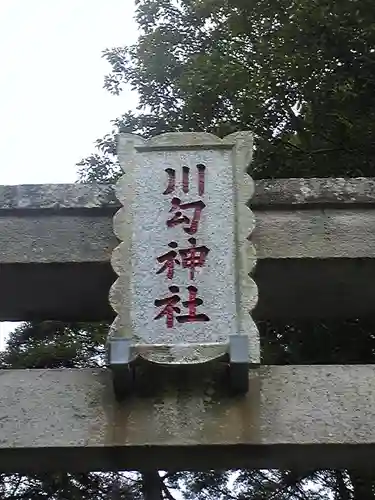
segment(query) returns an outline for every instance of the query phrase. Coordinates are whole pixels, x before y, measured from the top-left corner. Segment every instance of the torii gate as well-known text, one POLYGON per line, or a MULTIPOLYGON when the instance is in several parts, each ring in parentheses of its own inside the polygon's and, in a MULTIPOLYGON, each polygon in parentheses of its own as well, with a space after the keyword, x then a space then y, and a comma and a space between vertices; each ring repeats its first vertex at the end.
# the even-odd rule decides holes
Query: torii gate
MULTIPOLYGON (((375 456, 375 369, 374 365, 338 366, 253 366, 249 372, 249 391, 238 398, 216 392, 204 382, 204 372, 210 367, 203 365, 200 369, 188 374, 182 387, 170 383, 170 372, 154 367, 159 388, 156 395, 129 398, 124 402, 115 401, 110 370, 7 370, 0 372, 0 470, 4 472, 140 469, 147 467, 166 469, 317 467, 322 468, 344 468, 369 464, 375 456)), ((375 179, 293 179, 257 181, 251 205, 257 223, 251 237, 259 260, 253 276, 259 290, 258 304, 253 314, 254 319, 311 318, 318 314, 320 318, 356 317, 372 313, 375 294, 375 179)), ((114 320, 114 313, 108 302, 108 293, 116 278, 110 263, 111 253, 119 243, 113 232, 112 219, 121 206, 111 185, 64 185, 0 186, 0 320, 5 321, 55 319, 66 321, 114 320)))

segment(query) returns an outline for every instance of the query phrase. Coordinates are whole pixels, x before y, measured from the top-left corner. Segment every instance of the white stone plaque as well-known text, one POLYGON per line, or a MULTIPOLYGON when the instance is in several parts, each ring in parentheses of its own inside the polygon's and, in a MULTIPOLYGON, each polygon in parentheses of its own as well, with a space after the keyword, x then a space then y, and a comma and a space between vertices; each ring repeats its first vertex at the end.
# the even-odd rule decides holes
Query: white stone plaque
POLYGON ((231 335, 246 335, 249 341, 249 363, 259 363, 259 343, 258 332, 250 314, 257 301, 257 287, 249 275, 255 264, 255 253, 249 237, 254 227, 254 217, 247 204, 253 192, 253 181, 246 172, 251 160, 253 146, 252 133, 239 132, 221 139, 208 133, 167 133, 146 141, 137 136, 126 134, 119 135, 118 156, 124 173, 116 187, 117 196, 123 206, 114 217, 114 230, 121 243, 113 252, 112 265, 118 277, 110 292, 110 302, 117 315, 110 332, 111 338, 127 338, 131 341, 133 357, 140 356, 157 363, 201 363, 221 356, 227 352, 231 335))

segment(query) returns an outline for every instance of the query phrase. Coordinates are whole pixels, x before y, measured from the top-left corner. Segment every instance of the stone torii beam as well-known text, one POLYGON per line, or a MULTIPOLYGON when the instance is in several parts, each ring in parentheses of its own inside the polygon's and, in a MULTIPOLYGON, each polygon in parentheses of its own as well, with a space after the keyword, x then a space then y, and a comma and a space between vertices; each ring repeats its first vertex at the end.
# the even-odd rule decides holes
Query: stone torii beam
MULTIPOLYGON (((250 371, 250 389, 246 396, 238 398, 220 397, 203 384, 192 392, 186 382, 181 389, 170 387, 162 370, 158 375, 161 381, 158 396, 134 398, 120 404, 114 400, 109 373, 105 370, 9 370, 0 372, 0 470, 5 472, 24 471, 140 469, 146 467, 187 469, 249 467, 346 467, 370 464, 375 455, 375 366, 263 366, 250 371)), ((258 224, 252 238, 259 259, 255 276, 260 296, 254 318, 353 317, 372 313, 375 292, 375 181, 371 179, 287 179, 257 182, 252 207, 258 224)), ((108 304, 108 291, 115 278, 109 262, 111 251, 118 244, 112 232, 112 216, 119 207, 111 186, 78 185, 0 186, 0 320, 36 320, 49 319, 90 321, 111 320, 114 315, 108 304)))
MULTIPOLYGON (((300 318, 315 317, 318 310, 320 317, 351 317, 371 313, 373 308, 375 271, 375 179, 286 179, 257 182, 252 207, 256 217, 256 228, 252 236, 258 260, 255 276, 259 289, 259 301, 254 314, 256 318, 300 318)), ((118 243, 112 228, 112 217, 119 207, 112 186, 75 184, 71 185, 33 185, 0 187, 0 267, 1 276, 0 299, 0 321, 51 319, 88 321, 113 319, 114 314, 108 303, 108 290, 116 278, 110 266, 111 252, 118 243)))

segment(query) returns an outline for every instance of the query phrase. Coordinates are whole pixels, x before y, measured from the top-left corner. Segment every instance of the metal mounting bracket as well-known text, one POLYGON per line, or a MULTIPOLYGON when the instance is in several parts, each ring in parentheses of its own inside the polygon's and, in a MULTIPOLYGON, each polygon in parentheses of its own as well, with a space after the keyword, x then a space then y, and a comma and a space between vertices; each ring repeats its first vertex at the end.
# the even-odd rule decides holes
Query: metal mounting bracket
POLYGON ((111 338, 108 342, 108 361, 112 374, 113 390, 117 400, 122 400, 128 396, 129 396, 132 391, 134 386, 135 370, 133 365, 131 362, 131 354, 132 348, 130 339, 124 338, 111 338))
POLYGON ((229 338, 229 383, 230 393, 234 395, 244 394, 248 392, 249 386, 249 356, 248 337, 244 335, 231 335, 229 338))
MULTIPOLYGON (((108 340, 108 363, 112 373, 113 389, 117 400, 123 400, 133 392, 135 384, 135 370, 133 346, 130 339, 119 337, 114 337, 108 340)), ((229 339, 228 355, 229 359, 228 365, 229 391, 231 395, 236 395, 247 394, 249 387, 249 372, 248 337, 245 335, 231 335, 229 339)))

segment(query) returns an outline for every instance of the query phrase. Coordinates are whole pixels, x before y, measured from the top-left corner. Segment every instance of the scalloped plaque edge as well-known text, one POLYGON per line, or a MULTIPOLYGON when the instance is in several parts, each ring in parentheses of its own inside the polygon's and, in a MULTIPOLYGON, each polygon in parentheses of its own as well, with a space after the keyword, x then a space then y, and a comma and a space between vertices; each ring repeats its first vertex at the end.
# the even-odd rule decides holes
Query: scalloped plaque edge
MULTIPOLYGON (((158 355, 152 357, 152 349, 142 348, 142 340, 133 335, 130 315, 131 301, 131 291, 130 287, 132 271, 130 258, 132 243, 131 233, 132 227, 132 210, 126 210, 126 204, 131 204, 133 193, 131 188, 133 171, 137 160, 137 150, 142 151, 162 148, 166 150, 179 148, 220 147, 227 147, 232 150, 233 169, 235 193, 236 229, 236 261, 237 329, 237 334, 249 336, 249 364, 260 364, 260 346, 258 329, 252 317, 252 312, 258 301, 258 287, 251 276, 256 264, 256 255, 255 248, 251 241, 251 235, 255 227, 255 217, 248 204, 254 193, 254 181, 247 171, 252 161, 253 149, 253 134, 247 130, 230 134, 222 139, 212 134, 207 133, 179 132, 165 133, 148 140, 134 134, 119 134, 117 151, 120 165, 124 173, 118 181, 115 187, 116 196, 122 206, 114 216, 113 223, 114 232, 121 243, 112 251, 111 264, 118 277, 111 287, 109 294, 109 302, 117 315, 109 330, 108 339, 123 338, 131 339, 135 346, 131 358, 141 356, 158 363, 158 355), (137 343, 140 347, 137 353, 137 343)), ((212 345, 205 348, 210 350, 205 354, 205 361, 219 357, 227 352, 229 345, 220 343, 216 347, 212 345)), ((165 347, 173 350, 179 347, 170 345, 165 347)))

